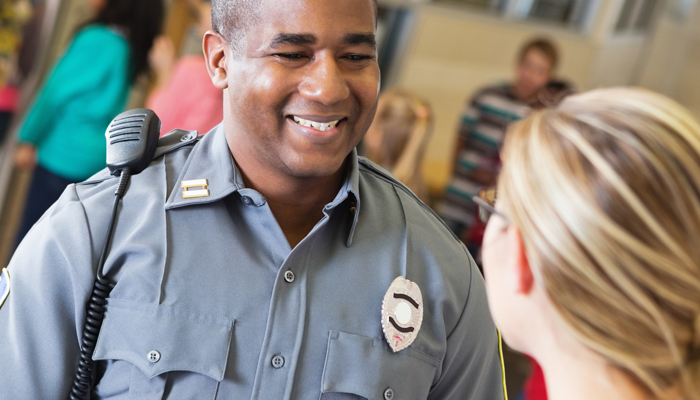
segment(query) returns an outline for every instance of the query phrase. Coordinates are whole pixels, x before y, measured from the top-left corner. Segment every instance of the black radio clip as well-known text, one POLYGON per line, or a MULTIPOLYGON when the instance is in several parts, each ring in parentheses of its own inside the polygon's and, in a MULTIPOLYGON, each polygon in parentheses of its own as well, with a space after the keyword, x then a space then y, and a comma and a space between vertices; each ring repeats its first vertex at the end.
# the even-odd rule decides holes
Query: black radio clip
POLYGON ((139 173, 147 167, 153 158, 159 138, 161 123, 154 111, 147 109, 133 109, 120 114, 112 121, 106 131, 107 147, 107 166, 111 174, 119 177, 112 214, 107 233, 107 237, 97 267, 97 274, 91 295, 87 305, 87 315, 81 340, 80 360, 70 395, 70 400, 88 399, 93 386, 94 372, 94 362, 92 358, 104 317, 106 301, 115 283, 104 275, 104 266, 113 236, 119 205, 126 191, 131 176, 139 173))

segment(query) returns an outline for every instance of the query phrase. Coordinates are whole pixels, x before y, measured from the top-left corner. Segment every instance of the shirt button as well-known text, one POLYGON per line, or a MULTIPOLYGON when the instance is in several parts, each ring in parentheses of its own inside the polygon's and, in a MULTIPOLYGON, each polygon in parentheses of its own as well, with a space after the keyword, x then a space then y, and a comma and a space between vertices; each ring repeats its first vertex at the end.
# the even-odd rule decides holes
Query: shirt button
POLYGON ((156 363, 160 360, 161 356, 161 354, 157 351, 153 350, 149 352, 147 356, 148 361, 152 363, 156 363))
POLYGON ((249 206, 253 204, 254 203, 252 199, 248 196, 242 196, 242 200, 244 204, 249 206))
POLYGON ((194 139, 197 137, 198 133, 196 132, 189 132, 181 137, 181 142, 183 142, 194 139))
POLYGON ((277 369, 283 368, 285 361, 283 357, 279 355, 275 355, 272 359, 271 362, 272 366, 277 369))
POLYGON ((293 281, 294 283, 295 277, 294 273, 290 270, 287 270, 284 274, 284 278, 287 283, 292 283, 293 281))
POLYGON ((394 398, 394 394, 392 389, 391 388, 387 388, 384 392, 383 396, 385 400, 391 400, 394 398))

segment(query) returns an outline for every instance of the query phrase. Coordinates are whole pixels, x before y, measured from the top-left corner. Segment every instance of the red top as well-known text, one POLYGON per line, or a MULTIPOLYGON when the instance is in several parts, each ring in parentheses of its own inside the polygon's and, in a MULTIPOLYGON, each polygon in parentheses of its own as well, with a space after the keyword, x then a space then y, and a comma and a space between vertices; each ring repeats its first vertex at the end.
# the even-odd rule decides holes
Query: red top
POLYGON ((547 400, 547 395, 546 391, 545 378, 542 369, 536 361, 530 358, 531 364, 531 373, 524 385, 523 391, 525 400, 547 400))
POLYGON ((213 85, 207 71, 204 56, 187 56, 182 58, 177 62, 171 79, 167 86, 153 91, 146 102, 146 107, 154 110, 162 122, 161 136, 174 129, 196 130, 201 134, 206 133, 223 120, 223 93, 213 85))
POLYGON ((9 84, 0 89, 0 112, 14 112, 17 106, 19 98, 19 91, 17 87, 9 84))

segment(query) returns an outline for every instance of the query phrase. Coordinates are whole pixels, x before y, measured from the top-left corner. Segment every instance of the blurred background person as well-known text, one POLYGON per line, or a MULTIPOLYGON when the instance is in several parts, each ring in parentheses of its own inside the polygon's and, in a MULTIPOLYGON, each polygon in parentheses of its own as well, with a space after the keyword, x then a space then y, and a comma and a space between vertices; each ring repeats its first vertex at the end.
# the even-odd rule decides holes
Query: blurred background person
POLYGON ((509 124, 528 115, 534 106, 538 106, 541 102, 538 95, 547 85, 553 77, 559 61, 559 54, 554 44, 548 39, 538 38, 529 41, 523 45, 517 57, 514 81, 483 89, 472 98, 463 114, 454 154, 453 175, 445 191, 444 197, 438 207, 438 213, 453 231, 467 246, 471 254, 480 265, 479 250, 484 226, 476 223, 472 198, 481 187, 493 184, 500 169, 499 153, 509 124))
POLYGON ((91 4, 96 10, 96 17, 80 28, 65 52, 46 79, 25 118, 19 132, 20 143, 15 153, 15 165, 20 168, 34 168, 21 225, 15 240, 18 244, 31 227, 59 196, 68 184, 84 180, 104 167, 106 155, 105 131, 114 116, 124 109, 129 91, 137 76, 148 69, 147 57, 154 39, 160 31, 163 17, 163 6, 160 0, 92 0, 91 4))
MULTIPOLYGON (((155 87, 146 101, 146 107, 154 110, 161 120, 162 125, 161 136, 174 129, 196 130, 201 134, 206 133, 223 120, 223 93, 213 85, 207 71, 200 44, 197 55, 185 55, 176 62, 175 47, 171 39, 164 35, 157 38, 149 56, 149 62, 152 69, 156 73, 155 87)), ((203 0, 191 0, 191 7, 196 16, 195 34, 199 39, 199 44, 205 32, 211 29, 211 2, 203 0)))
POLYGON ((362 151, 367 158, 388 170, 400 181, 410 188, 420 199, 427 203, 429 202, 428 195, 423 179, 422 172, 423 159, 425 151, 432 130, 432 114, 429 106, 425 101, 414 95, 404 91, 394 89, 384 92, 380 97, 376 114, 372 124, 362 142, 362 151))
POLYGON ((539 91, 534 99, 530 102, 530 106, 533 110, 537 110, 549 107, 555 107, 566 97, 574 94, 577 92, 574 86, 570 82, 563 80, 556 79, 550 81, 539 91))
POLYGON ((490 217, 484 240, 483 261, 491 312, 509 346, 533 356, 543 367, 550 399, 632 399, 700 400, 700 187, 700 125, 686 109, 666 97, 642 89, 599 89, 566 99, 558 108, 538 112, 509 129, 503 152, 503 167, 497 190, 484 190, 476 200, 482 217, 490 217))

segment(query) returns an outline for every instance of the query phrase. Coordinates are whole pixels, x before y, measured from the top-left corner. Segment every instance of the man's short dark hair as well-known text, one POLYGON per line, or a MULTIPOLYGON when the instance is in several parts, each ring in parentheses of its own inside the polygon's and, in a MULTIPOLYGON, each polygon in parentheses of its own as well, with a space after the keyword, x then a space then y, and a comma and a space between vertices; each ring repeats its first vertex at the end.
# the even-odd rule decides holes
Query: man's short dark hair
POLYGON ((238 45, 244 37, 247 29, 256 18, 260 6, 261 0, 211 0, 212 5, 211 9, 212 17, 212 26, 213 30, 223 36, 234 48, 239 48, 238 45))
POLYGON ((551 40, 544 38, 535 38, 525 43, 521 48, 519 55, 519 60, 522 61, 530 50, 536 50, 543 54, 550 62, 551 68, 554 71, 558 65, 559 60, 559 56, 557 48, 551 40))
MULTIPOLYGON (((213 30, 223 36, 231 45, 234 49, 240 49, 240 44, 244 38, 247 30, 253 22, 257 20, 262 0, 211 0, 212 6, 212 26, 213 30)), ((378 0, 374 0, 375 10, 375 17, 377 14, 376 9, 378 0)))

